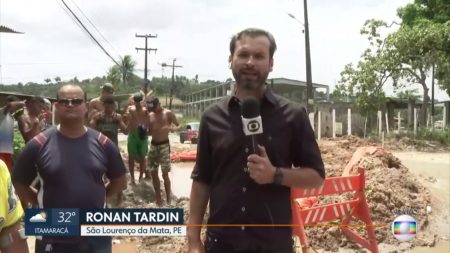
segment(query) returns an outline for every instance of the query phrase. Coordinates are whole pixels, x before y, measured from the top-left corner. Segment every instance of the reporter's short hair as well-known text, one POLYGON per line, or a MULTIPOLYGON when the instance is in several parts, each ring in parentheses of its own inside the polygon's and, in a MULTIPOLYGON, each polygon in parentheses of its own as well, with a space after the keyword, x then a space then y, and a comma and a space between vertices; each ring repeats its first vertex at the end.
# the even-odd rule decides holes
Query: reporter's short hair
POLYGON ((257 28, 248 28, 239 32, 232 37, 229 47, 230 47, 230 54, 233 55, 235 51, 236 47, 236 42, 242 38, 246 36, 252 37, 252 38, 260 36, 264 36, 267 37, 270 43, 269 51, 270 55, 270 58, 273 58, 273 56, 277 48, 276 42, 274 36, 269 32, 265 30, 257 28))

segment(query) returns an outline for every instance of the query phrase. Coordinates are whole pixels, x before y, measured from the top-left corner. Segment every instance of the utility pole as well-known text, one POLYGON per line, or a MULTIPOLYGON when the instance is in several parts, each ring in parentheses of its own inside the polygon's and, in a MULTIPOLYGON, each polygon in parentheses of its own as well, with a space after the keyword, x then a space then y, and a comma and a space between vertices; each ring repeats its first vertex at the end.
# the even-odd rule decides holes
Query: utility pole
POLYGON ((145 96, 147 95, 148 91, 148 86, 149 82, 147 76, 148 71, 147 62, 147 53, 153 51, 155 51, 156 54, 157 48, 148 48, 148 38, 157 38, 157 35, 153 35, 149 34, 141 35, 136 34, 135 37, 140 38, 145 38, 145 48, 140 48, 136 47, 136 49, 137 51, 142 50, 144 51, 145 59, 144 81, 144 90, 145 96))
POLYGON ((304 20, 305 36, 305 40, 306 62, 306 73, 307 95, 307 105, 308 113, 309 113, 313 112, 314 108, 314 93, 312 84, 311 63, 310 47, 309 32, 308 14, 307 9, 307 0, 304 0, 304 20))
POLYGON ((435 93, 435 66, 433 63, 432 68, 432 82, 431 86, 432 90, 431 95, 432 95, 431 102, 431 116, 433 117, 435 113, 434 101, 435 93))
POLYGON ((430 119, 431 129, 434 129, 434 124, 435 106, 434 102, 435 96, 435 65, 433 62, 432 69, 432 79, 431 90, 432 88, 431 95, 431 115, 430 119))
POLYGON ((175 68, 180 68, 183 66, 177 65, 175 64, 176 60, 176 58, 174 58, 172 64, 173 65, 171 65, 164 63, 161 64, 163 68, 166 67, 172 67, 172 80, 170 90, 170 96, 169 109, 171 109, 173 98, 174 87, 175 81, 175 68))

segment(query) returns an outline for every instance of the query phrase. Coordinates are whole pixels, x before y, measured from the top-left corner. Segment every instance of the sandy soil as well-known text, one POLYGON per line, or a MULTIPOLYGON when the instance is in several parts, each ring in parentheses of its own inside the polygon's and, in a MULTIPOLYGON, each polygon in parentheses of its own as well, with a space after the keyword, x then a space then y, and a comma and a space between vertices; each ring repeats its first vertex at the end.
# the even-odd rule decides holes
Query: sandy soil
MULTIPOLYGON (((418 175, 402 164, 402 162, 386 149, 385 151, 372 157, 364 157, 363 161, 366 166, 367 180, 367 196, 374 223, 390 223, 395 219, 396 215, 392 213, 392 209, 406 207, 418 207, 418 222, 424 229, 424 233, 419 234, 417 239, 410 242, 401 244, 392 237, 389 226, 377 230, 377 239, 380 243, 380 252, 409 252, 423 246, 433 246, 447 240, 446 233, 442 236, 442 231, 429 226, 434 220, 433 215, 438 215, 439 205, 431 200, 429 188, 425 186, 425 182, 420 180, 418 175), (426 208, 429 204, 436 211, 426 216, 426 208)), ((370 144, 366 141, 352 137, 333 140, 325 140, 320 143, 323 156, 326 166, 328 176, 341 175, 343 168, 350 158, 357 147, 370 144)), ((312 228, 307 232, 314 248, 320 252, 361 252, 360 247, 346 240, 337 228, 332 231, 324 231, 312 228)), ((184 252, 186 248, 186 242, 184 238, 138 238, 140 252, 184 252)), ((173 176, 177 175, 177 184, 184 185, 181 189, 187 190, 191 182, 186 175, 190 174, 193 164, 174 163, 173 176)), ((324 198, 321 203, 332 200, 324 198)), ((183 199, 182 205, 186 204, 183 199)))
MULTIPOLYGON (((374 223, 391 223, 396 216, 391 211, 396 208, 409 207, 419 211, 417 218, 420 225, 418 236, 413 241, 406 243, 400 243, 395 240, 387 227, 376 231, 380 252, 414 252, 418 253, 433 252, 449 252, 450 225, 449 216, 450 197, 449 193, 450 171, 450 153, 422 152, 388 152, 394 150, 402 149, 401 145, 387 144, 385 151, 374 156, 364 157, 363 162, 366 166, 367 180, 367 188, 366 193, 374 223), (432 212, 427 215, 426 210, 427 205, 432 208, 432 212)), ((125 237, 116 239, 115 252, 186 252, 186 239, 182 237, 125 237)), ((320 145, 328 176, 341 175, 343 167, 350 159, 357 147, 369 144, 367 141, 353 137, 333 140, 321 140, 320 145)), ((316 252, 363 252, 359 246, 347 241, 337 229, 330 231, 313 228, 306 231, 316 252)), ((190 190, 191 181, 189 177, 195 163, 174 163, 171 174, 174 197, 174 206, 185 208, 185 219, 187 218, 189 201, 188 197, 190 190)), ((138 208, 154 208, 154 191, 150 181, 145 180, 133 187, 129 187, 125 193, 126 199, 123 205, 138 208)), ((196 145, 179 143, 178 136, 170 135, 173 150, 194 150, 196 145)), ((122 150, 126 151, 126 136, 119 137, 122 150)), ((321 198, 321 204, 334 199, 321 198)), ((125 159, 127 152, 123 152, 125 159)), ((433 147, 431 143, 427 148, 433 147)))

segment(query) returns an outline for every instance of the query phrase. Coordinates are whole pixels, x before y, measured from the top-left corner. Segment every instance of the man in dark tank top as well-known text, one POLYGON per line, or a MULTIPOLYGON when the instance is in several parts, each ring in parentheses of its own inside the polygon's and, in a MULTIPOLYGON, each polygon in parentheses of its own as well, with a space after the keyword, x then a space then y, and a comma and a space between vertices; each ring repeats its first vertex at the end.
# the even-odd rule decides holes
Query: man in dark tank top
POLYGON ((112 96, 107 96, 102 100, 104 108, 104 112, 99 112, 91 119, 90 124, 91 127, 102 133, 106 136, 113 142, 118 146, 118 133, 119 129, 126 134, 127 132, 127 128, 122 119, 121 115, 115 112, 116 107, 114 99, 112 96))

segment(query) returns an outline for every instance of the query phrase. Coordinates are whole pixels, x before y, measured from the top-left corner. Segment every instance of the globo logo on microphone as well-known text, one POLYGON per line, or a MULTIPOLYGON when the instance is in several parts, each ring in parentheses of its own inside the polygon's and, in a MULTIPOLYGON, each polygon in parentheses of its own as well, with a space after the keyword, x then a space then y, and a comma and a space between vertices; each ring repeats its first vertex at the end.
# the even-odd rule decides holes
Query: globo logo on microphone
POLYGON ((258 131, 260 128, 260 123, 256 120, 252 120, 248 122, 247 127, 248 131, 251 132, 258 132, 258 131))
POLYGON ((257 116, 259 117, 250 118, 246 118, 242 117, 243 127, 244 134, 247 136, 259 134, 262 134, 263 132, 262 121, 261 116, 257 116))

